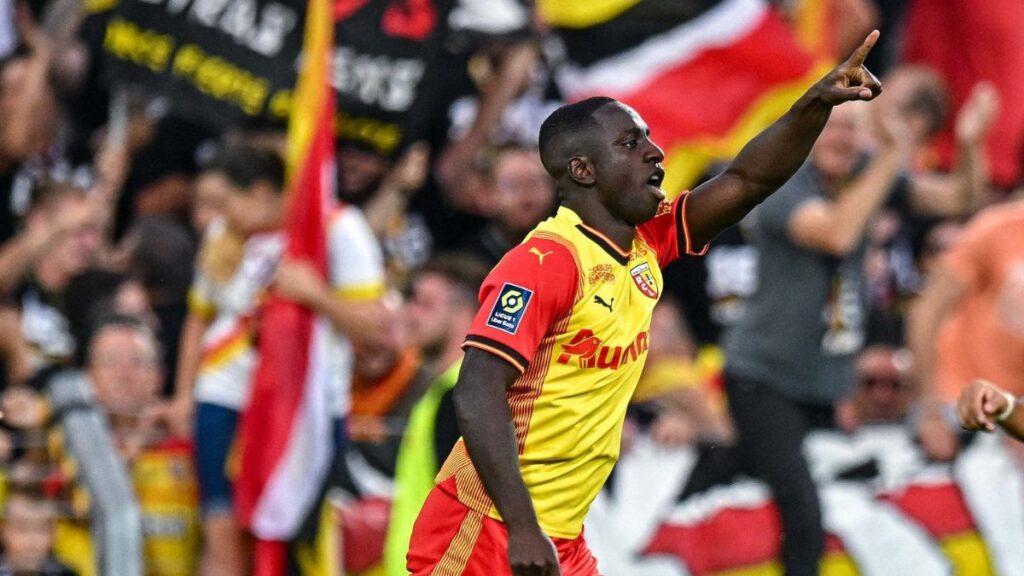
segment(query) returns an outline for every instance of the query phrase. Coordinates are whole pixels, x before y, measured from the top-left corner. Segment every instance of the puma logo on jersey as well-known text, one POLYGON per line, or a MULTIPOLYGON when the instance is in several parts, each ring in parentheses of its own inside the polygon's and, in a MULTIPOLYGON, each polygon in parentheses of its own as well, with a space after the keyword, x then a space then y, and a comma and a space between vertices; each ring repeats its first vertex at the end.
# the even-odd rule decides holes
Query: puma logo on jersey
POLYGON ((614 303, 614 298, 611 298, 611 302, 606 302, 600 295, 595 295, 594 299, 594 303, 602 306, 607 308, 612 313, 612 306, 614 303))
POLYGON ((543 265, 543 261, 546 256, 552 254, 554 251, 544 252, 542 253, 538 248, 532 247, 529 251, 529 253, 537 256, 539 260, 540 265, 543 265))

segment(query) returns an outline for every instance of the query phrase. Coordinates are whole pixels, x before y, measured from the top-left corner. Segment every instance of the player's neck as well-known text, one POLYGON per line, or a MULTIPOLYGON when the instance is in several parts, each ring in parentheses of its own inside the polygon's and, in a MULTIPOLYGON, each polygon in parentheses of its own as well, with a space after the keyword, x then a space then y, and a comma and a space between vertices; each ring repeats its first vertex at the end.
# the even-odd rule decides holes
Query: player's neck
POLYGON ((617 247, 628 251, 635 235, 635 227, 621 219, 614 216, 601 204, 594 202, 574 202, 567 198, 562 204, 574 211, 580 218, 585 225, 596 230, 615 243, 617 247))

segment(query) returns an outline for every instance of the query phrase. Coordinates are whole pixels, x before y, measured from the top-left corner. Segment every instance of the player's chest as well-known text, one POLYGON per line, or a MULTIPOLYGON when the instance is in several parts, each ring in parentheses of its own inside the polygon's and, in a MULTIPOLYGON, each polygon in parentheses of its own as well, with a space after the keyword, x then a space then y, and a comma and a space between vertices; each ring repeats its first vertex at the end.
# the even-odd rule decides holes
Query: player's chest
POLYGON ((616 262, 598 261, 583 267, 582 295, 575 305, 565 331, 559 339, 559 358, 586 367, 617 369, 643 358, 647 350, 650 319, 663 289, 661 272, 652 253, 634 250, 634 256, 625 266, 616 262))

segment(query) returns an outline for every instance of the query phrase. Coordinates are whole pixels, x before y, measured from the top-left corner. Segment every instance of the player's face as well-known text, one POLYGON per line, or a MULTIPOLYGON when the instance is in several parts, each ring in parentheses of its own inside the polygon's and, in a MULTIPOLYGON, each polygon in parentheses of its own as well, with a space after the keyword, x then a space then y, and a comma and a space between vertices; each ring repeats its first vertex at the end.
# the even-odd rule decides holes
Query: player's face
POLYGON ((596 187, 606 208, 616 217, 632 225, 641 224, 654 216, 659 205, 666 197, 660 187, 665 173, 660 163, 664 158, 664 153, 650 138, 650 130, 644 121, 632 108, 620 103, 612 103, 596 111, 595 116, 602 128, 599 136, 601 149, 595 159, 596 187))

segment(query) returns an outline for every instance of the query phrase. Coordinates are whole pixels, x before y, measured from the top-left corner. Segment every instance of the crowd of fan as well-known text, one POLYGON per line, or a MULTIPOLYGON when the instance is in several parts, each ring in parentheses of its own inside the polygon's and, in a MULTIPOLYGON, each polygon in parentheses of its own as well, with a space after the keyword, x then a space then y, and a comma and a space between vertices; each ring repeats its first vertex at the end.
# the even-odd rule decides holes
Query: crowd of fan
MULTIPOLYGON (((190 450, 193 416, 191 381, 198 371, 200 333, 190 332, 202 306, 188 300, 195 270, 214 283, 232 280, 254 235, 281 226, 281 181, 265 160, 267 152, 282 150, 281 135, 215 134, 169 114, 152 95, 131 94, 123 142, 114 147, 105 122, 106 97, 99 93, 81 37, 58 43, 41 30, 30 6, 19 4, 11 16, 21 42, 0 58, 0 378, 3 417, 0 433, 3 485, 0 573, 95 574, 88 534, 89 501, 61 439, 60 415, 52 413, 44 391, 53 373, 72 366, 86 371, 120 457, 128 465, 146 520, 148 574, 192 574, 202 560, 205 574, 245 573, 243 543, 199 512, 199 485, 190 450), (247 216, 249 229, 224 231, 240 214, 247 216)), ((459 357, 461 338, 476 311, 476 288, 488 270, 538 222, 554 212, 558 197, 533 147, 538 118, 531 118, 514 135, 495 128, 482 146, 461 140, 416 144, 394 161, 341 142, 338 153, 340 199, 360 207, 382 250, 387 290, 350 336, 353 346, 351 410, 346 421, 349 451, 387 478, 401 478, 402 434, 425 393, 459 357)), ((849 242, 868 237, 865 271, 873 308, 855 345, 861 352, 850 392, 837 408, 837 421, 843 429, 909 419, 916 397, 908 343, 924 351, 935 338, 934 328, 905 320, 919 294, 944 268, 943 254, 956 248, 970 232, 972 215, 994 203, 1012 203, 1015 191, 995 189, 987 180, 984 140, 1000 106, 992 86, 979 84, 965 106, 952 111, 942 77, 925 68, 893 65, 883 75, 886 92, 876 105, 837 109, 809 162, 842 183, 870 170, 873 158, 893 158, 865 195, 875 198, 849 242), (947 123, 953 123, 960 153, 951 172, 934 169, 929 142, 947 123)), ((648 364, 627 423, 624 450, 642 432, 664 445, 729 444, 735 435, 723 395, 721 334, 744 317, 744 303, 757 288, 758 249, 743 224, 723 235, 704 259, 686 259, 666 274, 667 292, 653 319, 648 364)), ((481 95, 511 109, 511 100, 537 96, 529 84, 544 75, 544 59, 531 50, 526 83, 508 66, 495 65, 481 95)), ((318 297, 310 271, 294 261, 266 277, 263 287, 312 306, 318 297)), ((921 444, 935 460, 955 458, 957 437, 946 419, 917 413, 921 444)), ((442 393, 432 408, 435 458, 441 463, 458 434, 450 402, 442 393)), ((558 102, 538 99, 536 117, 558 102)), ((340 484, 357 491, 342 465, 340 484)))

